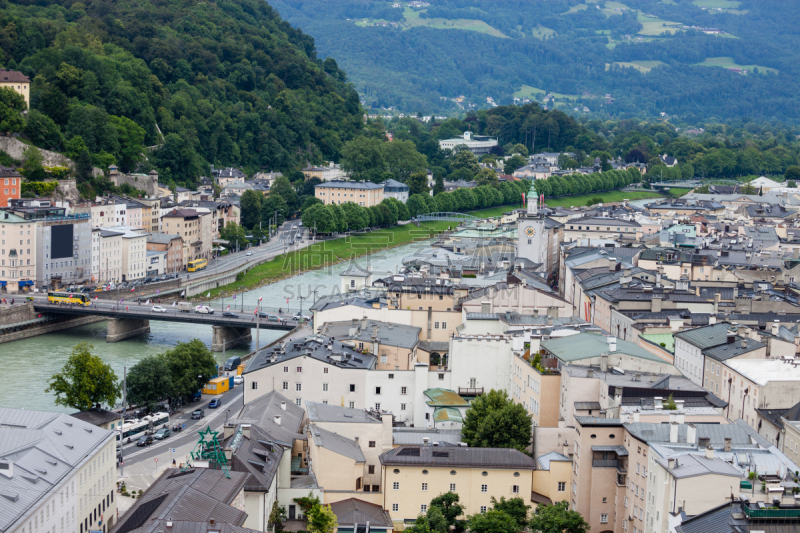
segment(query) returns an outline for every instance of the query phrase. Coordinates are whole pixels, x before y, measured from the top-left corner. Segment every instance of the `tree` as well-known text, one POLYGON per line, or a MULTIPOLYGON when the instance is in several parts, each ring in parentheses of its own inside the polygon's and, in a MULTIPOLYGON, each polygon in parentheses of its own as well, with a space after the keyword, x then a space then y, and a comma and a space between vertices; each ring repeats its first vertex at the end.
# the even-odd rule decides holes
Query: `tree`
MULTIPOLYGON (((251 189, 244 191, 240 201, 240 218, 242 226, 252 229, 254 227, 261 221, 261 206, 263 195, 251 189)), ((271 214, 269 215, 274 215, 274 210, 271 214)))
POLYGON ((473 176, 481 170, 477 159, 471 151, 467 150, 461 150, 453 156, 450 165, 451 172, 461 169, 467 169, 473 176))
POLYGON ((433 189, 434 196, 442 192, 444 192, 444 187, 443 174, 439 173, 440 174, 436 174, 435 181, 435 183, 433 189))
POLYGON ((247 238, 244 226, 241 226, 230 220, 220 231, 220 239, 228 241, 228 243, 224 246, 229 250, 245 249, 247 242, 247 238))
POLYGON ((22 116, 22 113, 26 108, 24 97, 12 89, 7 87, 2 87, 0 90, 0 133, 12 133, 24 131, 26 124, 22 116))
POLYGON ((293 187, 286 176, 279 176, 271 186, 271 194, 278 193, 283 199, 291 213, 297 210, 297 194, 293 187))
POLYGON ((523 451, 530 444, 532 423, 531 418, 523 406, 512 401, 504 390, 492 390, 487 394, 480 396, 472 403, 466 413, 462 431, 465 440, 470 446, 504 448, 513 448, 523 451))
POLYGON ((330 505, 324 505, 316 504, 307 515, 307 531, 310 533, 333 533, 336 529, 338 524, 336 515, 332 511, 330 505))
MULTIPOLYGON (((263 198, 262 196, 261 205, 261 219, 265 226, 271 222, 272 223, 278 225, 282 224, 291 213, 289 207, 280 194, 272 192, 269 197, 263 198), (277 219, 274 217, 277 213, 277 219)), ((320 204, 322 202, 317 199, 320 204)), ((317 198, 309 197, 315 199, 317 198)))
POLYGON ((527 164, 527 160, 521 156, 517 154, 515 154, 505 162, 504 169, 504 173, 508 175, 527 164))
POLYGON ((343 171, 352 172, 353 179, 363 181, 369 181, 382 175, 383 171, 386 167, 382 146, 383 142, 379 139, 371 137, 362 136, 358 136, 346 143, 343 147, 341 153, 341 164, 343 171))
POLYGON ((23 164, 21 172, 29 181, 41 181, 47 177, 43 165, 43 157, 40 150, 33 146, 27 146, 23 151, 22 157, 23 159, 23 164))
POLYGON ((138 405, 146 405, 151 409, 157 403, 172 397, 172 385, 168 365, 162 356, 147 356, 131 368, 127 375, 126 382, 126 393, 128 402, 138 405))
POLYGON ((415 194, 410 196, 408 201, 406 205, 408 209, 411 218, 415 218, 419 215, 427 214, 429 212, 425 199, 424 195, 415 194))
POLYGON ((217 372, 216 360, 213 354, 204 343, 196 338, 186 343, 180 343, 172 349, 167 351, 162 355, 168 367, 172 383, 174 397, 186 397, 190 396, 202 388, 217 372))
POLYGON ((28 118, 24 132, 28 139, 36 145, 48 149, 55 150, 60 149, 63 143, 63 137, 57 124, 48 116, 35 109, 31 109, 28 114, 28 118))
POLYGON ((369 218, 366 209, 353 202, 346 202, 340 206, 344 212, 345 217, 348 228, 353 231, 359 231, 367 227, 369 223, 369 218))
POLYGON ((787 168, 784 175, 785 180, 791 180, 796 182, 800 180, 800 166, 792 165, 787 168))
POLYGON ((478 513, 473 515, 468 518, 468 527, 471 533, 519 533, 521 528, 514 520, 511 516, 501 511, 495 510, 490 510, 484 513, 478 513))
POLYGON ((797 188, 797 185, 795 181, 793 180, 788 180, 787 185, 787 187, 792 188, 797 188))
POLYGON ((512 498, 507 500, 503 496, 498 502, 493 495, 491 499, 494 511, 495 510, 501 511, 512 517, 521 528, 527 527, 529 521, 528 519, 531 506, 525 504, 525 501, 521 498, 512 498))
POLYGON ((548 505, 541 505, 537 507, 529 523, 529 530, 544 533, 587 533, 589 530, 589 526, 580 514, 575 511, 569 510, 569 503, 565 500, 548 505))
POLYGON ((88 149, 84 149, 79 155, 76 165, 76 174, 77 182, 80 183, 88 181, 93 177, 93 167, 88 149))
POLYGON ((273 504, 268 520, 269 524, 274 526, 276 532, 282 532, 282 522, 286 517, 285 509, 279 506, 277 500, 273 502, 273 504))
POLYGON ((314 205, 323 205, 322 200, 313 196, 308 196, 304 201, 300 209, 301 217, 305 210, 314 205))
POLYGON ((418 152, 414 143, 410 141, 402 140, 396 140, 382 144, 383 159, 387 170, 393 174, 395 179, 402 182, 406 182, 413 173, 424 172, 427 166, 427 161, 426 157, 418 152))
POLYGON ((447 492, 436 497, 431 500, 429 510, 436 508, 439 509, 446 522, 447 530, 452 526, 457 525, 458 517, 463 514, 465 507, 459 503, 459 494, 452 492, 447 492))
POLYGON ((425 172, 415 172, 406 180, 406 184, 409 188, 409 195, 420 194, 428 194, 429 189, 427 181, 427 176, 425 172))
POLYGON ((68 360, 60 373, 53 375, 45 391, 47 393, 52 392, 56 394, 55 404, 84 411, 92 408, 99 403, 113 407, 120 395, 118 380, 116 375, 109 365, 103 362, 101 358, 93 354, 94 346, 86 342, 81 342, 74 347, 68 360))
POLYGON ((432 529, 427 516, 421 514, 416 519, 413 526, 407 527, 404 530, 404 532, 413 533, 438 533, 432 529))
POLYGON ((293 498, 293 500, 298 506, 302 512, 303 515, 307 517, 313 508, 320 505, 320 500, 310 492, 308 496, 293 498))

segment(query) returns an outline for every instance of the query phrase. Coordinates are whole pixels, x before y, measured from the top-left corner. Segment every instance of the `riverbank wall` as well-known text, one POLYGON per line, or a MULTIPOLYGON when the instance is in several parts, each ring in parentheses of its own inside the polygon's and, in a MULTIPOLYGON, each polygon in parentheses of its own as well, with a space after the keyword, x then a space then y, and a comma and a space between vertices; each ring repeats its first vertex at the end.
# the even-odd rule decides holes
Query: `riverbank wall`
POLYGON ((0 344, 6 343, 55 332, 107 320, 103 317, 89 316, 70 318, 43 314, 35 312, 32 301, 0 309, 0 344))

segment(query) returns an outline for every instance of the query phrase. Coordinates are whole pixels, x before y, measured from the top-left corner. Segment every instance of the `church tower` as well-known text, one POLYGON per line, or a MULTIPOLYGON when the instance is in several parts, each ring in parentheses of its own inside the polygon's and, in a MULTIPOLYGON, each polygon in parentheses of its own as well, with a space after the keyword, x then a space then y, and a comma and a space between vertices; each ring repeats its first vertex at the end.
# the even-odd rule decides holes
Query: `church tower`
POLYGON ((527 196, 527 210, 526 214, 519 217, 518 224, 517 256, 522 257, 537 263, 545 263, 547 251, 544 236, 545 224, 543 214, 538 211, 538 196, 532 181, 530 189, 527 196))

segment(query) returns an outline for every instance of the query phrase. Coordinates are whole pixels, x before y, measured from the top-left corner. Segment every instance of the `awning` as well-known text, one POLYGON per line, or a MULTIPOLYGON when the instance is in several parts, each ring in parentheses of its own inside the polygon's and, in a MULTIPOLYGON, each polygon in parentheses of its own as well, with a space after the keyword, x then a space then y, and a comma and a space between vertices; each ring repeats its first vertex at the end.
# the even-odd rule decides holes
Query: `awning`
POLYGON ((27 286, 31 286, 35 283, 31 280, 23 280, 18 282, 20 287, 27 286))
POLYGON ((0 281, 0 287, 5 287, 7 285, 7 281, 0 281))
POLYGON ((619 456, 627 456, 628 452, 623 445, 593 445, 591 447, 592 451, 605 452, 615 452, 619 456))

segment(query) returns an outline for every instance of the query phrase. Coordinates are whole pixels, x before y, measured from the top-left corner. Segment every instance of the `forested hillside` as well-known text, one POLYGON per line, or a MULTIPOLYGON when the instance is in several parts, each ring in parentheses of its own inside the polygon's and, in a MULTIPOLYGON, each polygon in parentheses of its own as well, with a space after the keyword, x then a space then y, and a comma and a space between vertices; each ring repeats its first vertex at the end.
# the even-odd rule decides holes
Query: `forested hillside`
POLYGON ((459 112, 469 109, 468 103, 487 108, 487 96, 502 104, 525 98, 542 103, 549 92, 555 99, 546 105, 588 112, 604 118, 660 117, 662 112, 690 123, 747 116, 757 120, 800 121, 800 105, 796 97, 800 89, 800 52, 797 47, 800 3, 777 0, 643 0, 587 2, 575 0, 433 0, 425 8, 392 8, 393 2, 362 0, 275 0, 271 2, 286 19, 313 35, 322 54, 334 56, 351 77, 366 104, 377 109, 393 106, 407 113, 459 112), (452 101, 463 94, 464 102, 452 101))
POLYGON ((211 164, 241 166, 250 171, 261 169, 290 170, 310 162, 337 158, 342 145, 362 128, 362 111, 357 94, 333 60, 317 60, 313 39, 281 20, 276 11, 262 0, 224 0, 202 3, 191 0, 120 1, 104 0, 14 1, 0 0, 0 65, 22 71, 32 80, 31 107, 24 133, 37 145, 76 156, 87 148, 95 165, 106 166, 113 161, 125 171, 157 169, 164 181, 190 185, 211 164))

